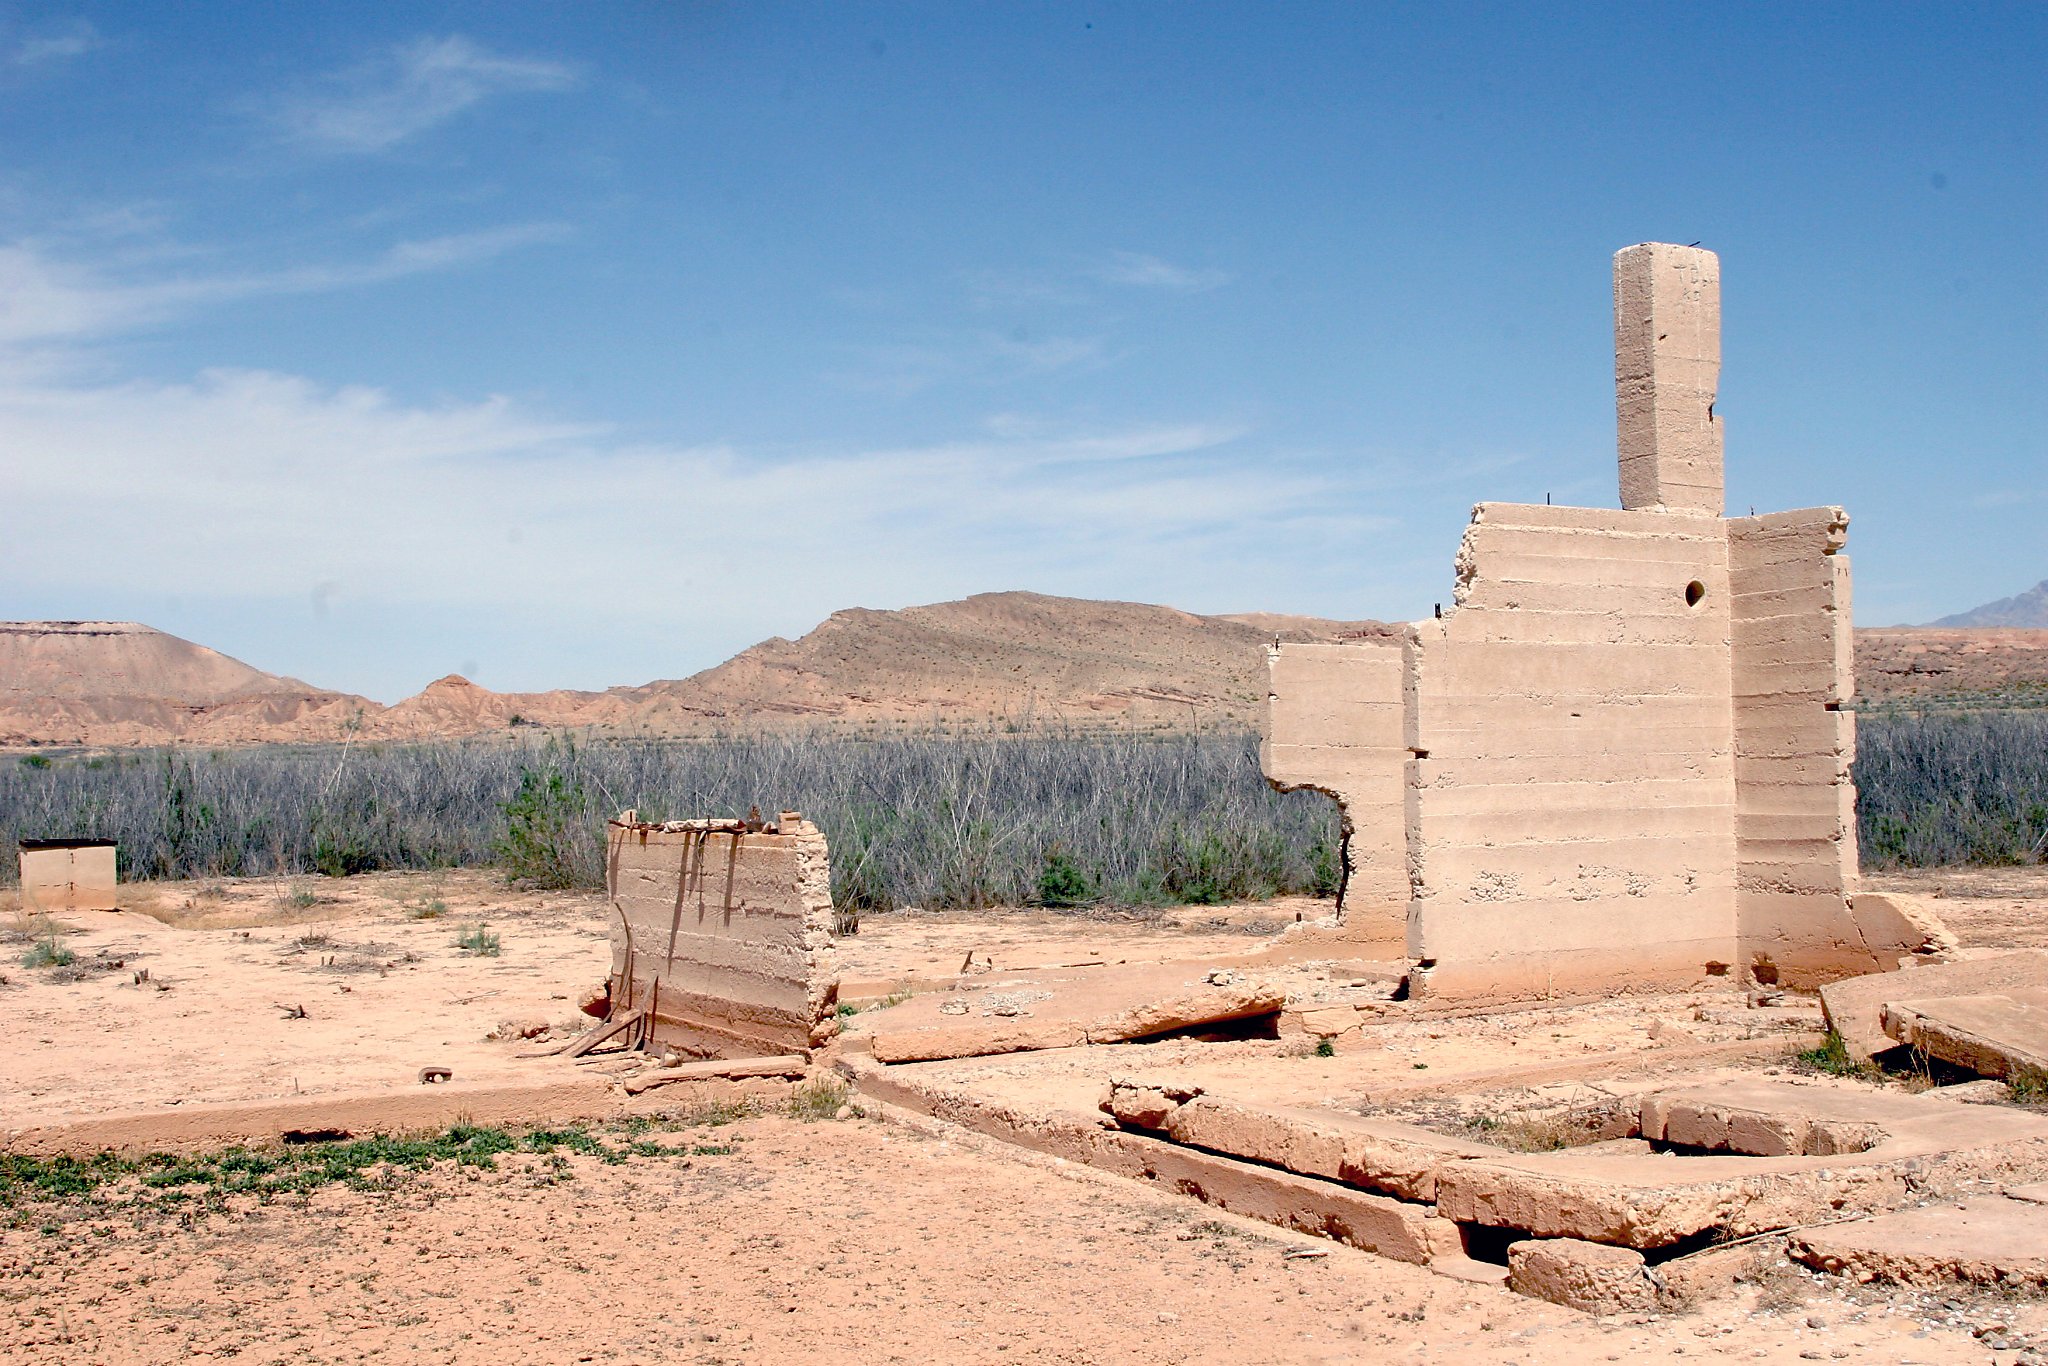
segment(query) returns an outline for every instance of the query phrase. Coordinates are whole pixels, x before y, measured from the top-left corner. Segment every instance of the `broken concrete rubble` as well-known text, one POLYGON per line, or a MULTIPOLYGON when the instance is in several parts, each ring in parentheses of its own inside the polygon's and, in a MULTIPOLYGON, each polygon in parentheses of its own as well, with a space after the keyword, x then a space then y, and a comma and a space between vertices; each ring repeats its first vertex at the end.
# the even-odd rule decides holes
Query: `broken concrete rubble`
POLYGON ((1856 1213, 1887 1212, 1913 1200, 2048 1165, 2048 1119, 2010 1110, 1957 1107, 1921 1097, 1754 1081, 1644 1098, 1644 1115, 1688 1116, 1675 1142, 1646 1125, 1645 1137, 1682 1149, 1686 1138, 1724 1137, 1725 1147, 1698 1147, 1699 1156, 1609 1154, 1570 1149, 1455 1164, 1438 1177, 1437 1211, 1457 1222, 1524 1231, 1542 1237, 1576 1237, 1646 1250, 1678 1246, 1691 1239, 1744 1237, 1856 1213), (1750 1156, 1734 1144, 1740 1135, 1763 1147, 1782 1147, 1786 1129, 1821 1119, 1832 1141, 1847 1129, 1868 1146, 1857 1152, 1822 1155, 1750 1156))
POLYGON ((629 811, 607 825, 607 887, 617 919, 614 926, 609 1025, 588 1039, 594 1044, 607 1032, 629 1035, 633 1041, 710 1059, 804 1053, 834 1033, 837 980, 832 970, 830 876, 825 836, 791 811, 770 828, 739 821, 641 822, 629 811))
POLYGON ((1896 974, 1880 974, 1847 979, 1828 984, 1819 991, 1826 1022, 1852 1058, 1864 1062, 1899 1043, 1885 1032, 1883 1014, 1886 1002, 2026 991, 2048 990, 2048 950, 2028 949, 1990 956, 1918 966, 1896 974))
POLYGON ((1656 1290, 1642 1255, 1634 1250, 1566 1238, 1524 1240, 1508 1246, 1509 1287, 1517 1292, 1590 1313, 1605 1313, 1648 1310, 1655 1304, 1656 1290))
POLYGON ((2048 1085, 2048 990, 2013 990, 2006 994, 1949 997, 1888 1003, 1883 1008, 1883 1023, 1888 1036, 1931 1057, 2036 1091, 2048 1085))
POLYGON ((1722 427, 1714 407, 1719 365, 1719 263, 1711 251, 1653 243, 1627 248, 1615 257, 1616 389, 1622 510, 1480 503, 1458 553, 1455 605, 1390 639, 1274 647, 1265 771, 1276 787, 1329 792, 1342 807, 1348 859, 1338 915, 1360 941, 1407 955, 1416 996, 1507 997, 1681 985, 1731 973, 1798 987, 1893 966, 1932 938, 1876 902, 1858 916, 1853 811, 1849 580, 1840 507, 1726 519, 1722 505, 1722 427))
POLYGON ((1790 1255, 1807 1266, 1859 1280, 1935 1287, 1966 1283, 2020 1290, 2048 1289, 2048 1239, 2043 1238, 2043 1211, 2037 1203, 1992 1195, 1897 1212, 1874 1218, 1797 1231, 1789 1237, 1790 1255))

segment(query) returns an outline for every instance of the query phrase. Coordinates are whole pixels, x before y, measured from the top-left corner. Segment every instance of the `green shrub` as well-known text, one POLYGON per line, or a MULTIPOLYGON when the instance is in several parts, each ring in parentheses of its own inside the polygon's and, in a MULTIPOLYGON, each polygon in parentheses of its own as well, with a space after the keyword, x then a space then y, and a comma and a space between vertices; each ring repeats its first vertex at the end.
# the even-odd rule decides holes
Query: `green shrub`
POLYGON ((1817 1071, 1831 1075, 1845 1077, 1865 1076, 1876 1070, 1871 1064, 1857 1061, 1848 1051, 1842 1037, 1837 1031, 1829 1030, 1820 1046, 1798 1051, 1795 1056, 1798 1062, 1817 1071))
POLYGON ((1059 908, 1087 904, 1095 899, 1095 889, 1091 879, 1059 843, 1055 843, 1046 849, 1044 866, 1037 881, 1036 900, 1041 906, 1059 908))
POLYGON ((502 806, 508 829, 495 849, 510 878, 541 888, 566 889, 585 884, 577 849, 587 818, 588 803, 582 784, 552 766, 542 769, 522 769, 518 792, 502 806))
POLYGON ((352 834, 322 832, 316 835, 312 853, 312 865, 322 875, 333 878, 341 878, 374 870, 378 863, 360 838, 352 834))
POLYGON ((62 967, 72 964, 76 955, 52 935, 36 941, 21 961, 24 966, 29 968, 62 967))

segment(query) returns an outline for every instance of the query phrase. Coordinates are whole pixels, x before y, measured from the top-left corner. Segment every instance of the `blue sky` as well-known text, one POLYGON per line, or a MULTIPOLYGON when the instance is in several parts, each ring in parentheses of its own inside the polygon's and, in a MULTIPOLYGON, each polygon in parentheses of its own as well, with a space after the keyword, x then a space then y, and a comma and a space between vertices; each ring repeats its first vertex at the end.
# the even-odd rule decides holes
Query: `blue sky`
POLYGON ((682 677, 768 635, 797 635, 840 606, 894 607, 1010 588, 1223 610, 1414 618, 1448 597, 1459 531, 1479 499, 1614 504, 1610 255, 1636 240, 1699 241, 1722 254, 1730 509, 1848 505, 1861 623, 1928 621, 2048 577, 2048 358, 2047 6, 830 5, 0 5, 0 616, 138 618, 272 669, 391 701, 454 669, 501 690, 682 677))

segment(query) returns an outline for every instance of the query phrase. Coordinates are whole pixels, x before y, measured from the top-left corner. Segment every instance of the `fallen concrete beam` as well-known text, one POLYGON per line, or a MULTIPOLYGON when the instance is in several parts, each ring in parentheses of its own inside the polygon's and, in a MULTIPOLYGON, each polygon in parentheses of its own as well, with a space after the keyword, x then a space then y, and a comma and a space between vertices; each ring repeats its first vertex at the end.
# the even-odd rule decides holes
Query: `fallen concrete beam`
POLYGON ((768 1077, 801 1078, 809 1066, 803 1057, 794 1054, 760 1058, 699 1061, 639 1074, 626 1080, 623 1086, 628 1095, 636 1095, 656 1087, 677 1083, 721 1079, 731 1080, 768 1077))
POLYGON ((2048 1081, 2048 991, 2015 990, 2007 994, 1959 996, 1888 1003, 1883 1007, 1883 1021, 1887 1036, 1938 1059, 1995 1078, 2041 1084, 2048 1081))
POLYGON ((1103 1132, 1096 1138, 1105 1160, 1095 1164, 1164 1187, 1236 1214, 1347 1244, 1395 1260, 1426 1266, 1435 1255, 1462 1251, 1457 1227, 1434 1216, 1427 1207, 1183 1147, 1171 1142, 1123 1132, 1103 1132))
POLYGON ((1500 1149, 1396 1121, 1372 1119, 1331 1110, 1243 1105, 1196 1093, 1172 1102, 1172 1083, 1150 1084, 1114 1078, 1102 1108, 1122 1123, 1160 1132, 1174 1142, 1301 1174, 1423 1203, 1434 1202, 1439 1171, 1451 1162, 1500 1156, 1500 1149))
POLYGON ((857 1016, 852 1033, 867 1040, 876 1059, 895 1064, 1117 1042, 1275 1013, 1286 999, 1283 989, 1231 970, 1167 963, 991 975, 957 983, 952 991, 917 996, 891 1007, 857 1016))
POLYGON ((2007 993, 2012 990, 2048 990, 2048 950, 2028 949, 1982 958, 1912 967, 1897 973, 1881 973, 1836 981, 1821 988, 1820 995, 1828 1027, 1840 1036, 1849 1054, 1862 1062, 1895 1045, 1882 1026, 1883 1006, 1889 1001, 1929 999, 1937 997, 2007 993))
POLYGON ((869 1098, 940 1119, 1037 1151, 1178 1191, 1228 1211, 1288 1228, 1330 1238, 1395 1259, 1424 1265, 1438 1259, 1448 1265, 1464 1262, 1462 1243, 1456 1227, 1434 1217, 1430 1207, 1184 1147, 1165 1139, 1111 1129, 1098 1117, 1009 1106, 920 1075, 915 1067, 889 1067, 852 1053, 839 1055, 835 1064, 869 1098))

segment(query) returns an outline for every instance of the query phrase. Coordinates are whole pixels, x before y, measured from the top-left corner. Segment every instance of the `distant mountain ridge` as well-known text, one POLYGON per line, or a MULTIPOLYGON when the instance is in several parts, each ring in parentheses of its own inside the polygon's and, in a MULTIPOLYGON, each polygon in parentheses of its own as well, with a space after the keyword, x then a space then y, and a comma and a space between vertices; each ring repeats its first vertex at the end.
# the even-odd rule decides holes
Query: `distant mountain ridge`
MULTIPOLYGON (((1182 728, 1218 725, 1263 726, 1267 686, 1263 647, 1273 642, 1389 637, 1400 629, 1387 624, 1262 613, 1204 616, 1161 606, 1006 592, 893 611, 843 609, 797 640, 772 638, 691 677, 604 690, 497 693, 451 674, 392 706, 266 672, 202 646, 133 622, 0 622, 0 745, 120 747, 190 744, 326 743, 349 737, 400 741, 510 734, 526 725, 612 736, 683 737, 806 726, 907 726, 935 722, 1182 728)), ((1856 631, 1858 694, 1864 702, 1999 695, 2048 688, 2048 628, 1904 628, 1856 631)))
POLYGON ((794 725, 998 721, 1171 726, 1258 723, 1266 691, 1261 646, 1275 640, 1330 640, 1383 633, 1382 623, 1264 615, 1206 617, 1166 607, 1008 592, 894 611, 844 609, 795 642, 774 637, 691 677, 593 692, 494 693, 454 674, 391 706, 255 669, 212 650, 136 623, 0 622, 0 745, 128 746, 333 741, 349 736, 399 740, 501 733, 521 724, 613 734, 676 737, 794 725))
POLYGON ((2044 580, 2033 588, 2015 596, 1991 602, 1931 623, 1933 627, 1998 627, 2048 629, 2048 580, 2044 580))

